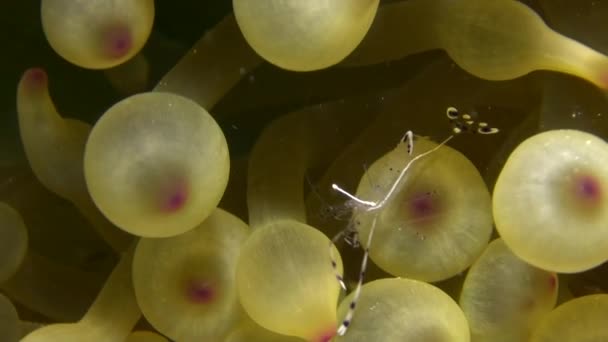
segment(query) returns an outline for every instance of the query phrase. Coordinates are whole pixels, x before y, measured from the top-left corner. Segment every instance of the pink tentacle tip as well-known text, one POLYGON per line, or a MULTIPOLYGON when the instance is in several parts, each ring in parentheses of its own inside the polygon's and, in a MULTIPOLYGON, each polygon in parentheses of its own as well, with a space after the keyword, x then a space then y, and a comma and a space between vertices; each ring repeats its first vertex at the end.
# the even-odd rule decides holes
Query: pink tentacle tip
POLYGON ((188 190, 184 187, 178 187, 177 189, 173 190, 170 194, 166 199, 163 205, 163 210, 167 212, 175 212, 183 208, 188 198, 188 190))
POLYGON ((47 74, 45 70, 41 68, 30 68, 25 72, 23 76, 23 80, 25 84, 28 88, 35 89, 45 88, 48 82, 48 78, 47 74))
POLYGON ((418 196, 412 200, 410 210, 413 216, 417 218, 422 218, 427 217, 435 213, 437 209, 437 204, 433 197, 429 194, 430 195, 424 195, 418 196))
POLYGON ((599 85, 604 91, 608 91, 608 70, 604 71, 599 74, 599 85))
POLYGON ((576 179, 576 194, 578 198, 589 204, 596 204, 601 201, 602 195, 602 191, 601 186, 596 178, 592 176, 584 175, 576 179))
POLYGON ((103 41, 103 50, 106 56, 110 58, 117 59, 121 58, 128 54, 132 49, 133 46, 132 35, 129 29, 124 25, 117 25, 111 27, 104 32, 103 41))
POLYGON ((557 286, 557 282, 558 280, 556 275, 554 274, 549 277, 549 286, 551 290, 555 290, 557 286))
POLYGON ((331 328, 321 334, 317 337, 311 340, 311 342, 328 342, 332 340, 336 335, 336 328, 331 328))
POLYGON ((203 282, 193 282, 188 285, 187 291, 187 296, 189 301, 198 304, 205 304, 213 301, 216 296, 216 292, 213 287, 209 283, 203 282))

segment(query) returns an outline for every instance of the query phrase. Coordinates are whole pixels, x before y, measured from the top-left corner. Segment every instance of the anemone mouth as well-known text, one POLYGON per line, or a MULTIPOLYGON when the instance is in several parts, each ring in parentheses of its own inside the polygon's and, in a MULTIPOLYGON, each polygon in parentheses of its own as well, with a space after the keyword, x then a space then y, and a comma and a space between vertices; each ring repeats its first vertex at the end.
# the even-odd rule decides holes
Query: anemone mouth
POLYGON ((108 26, 101 31, 101 44, 102 54, 107 57, 113 59, 120 59, 128 55, 132 51, 134 46, 133 41, 133 36, 129 27, 130 26, 120 23, 116 23, 108 26))

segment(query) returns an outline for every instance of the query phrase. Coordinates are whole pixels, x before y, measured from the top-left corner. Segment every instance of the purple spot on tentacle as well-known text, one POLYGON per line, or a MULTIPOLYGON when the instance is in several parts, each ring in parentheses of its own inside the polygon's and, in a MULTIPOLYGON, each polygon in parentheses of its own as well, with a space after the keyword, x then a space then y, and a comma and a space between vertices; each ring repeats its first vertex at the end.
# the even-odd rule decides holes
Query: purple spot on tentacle
POLYGON ((415 218, 424 218, 433 215, 436 211, 437 204, 431 193, 424 193, 413 198, 409 204, 409 211, 411 215, 415 218))
POLYGON ((159 203, 161 211, 168 213, 173 213, 177 212, 185 206, 188 200, 189 196, 189 188, 186 181, 180 180, 175 180, 175 179, 171 181, 171 184, 168 184, 161 188, 162 189, 159 194, 161 202, 159 203))
POLYGON ((31 68, 26 71, 23 76, 23 79, 28 87, 32 89, 38 89, 46 87, 48 81, 48 77, 46 71, 41 68, 31 68))
POLYGON ((577 196, 586 201, 590 201, 595 202, 601 199, 601 189, 600 185, 596 179, 590 176, 582 176, 576 180, 576 188, 577 196))
POLYGON ((215 292, 213 288, 209 283, 203 282, 193 282, 189 284, 187 290, 187 294, 189 301, 198 304, 203 304, 211 302, 215 297, 215 292))
POLYGON ((120 58, 124 56, 129 53, 133 46, 132 37, 131 33, 127 26, 123 25, 117 25, 109 28, 104 32, 103 39, 103 50, 106 55, 111 58, 120 58))
POLYGON ((557 285, 557 276, 553 274, 549 276, 549 286, 552 291, 556 289, 557 285))
POLYGON ((167 198, 163 206, 163 209, 168 212, 173 212, 177 211, 183 207, 186 202, 188 198, 188 194, 187 190, 185 186, 179 186, 173 190, 167 198))
POLYGON ((603 89, 608 89, 608 72, 606 71, 602 71, 599 77, 599 81, 600 85, 603 89))
POLYGON ((337 329, 333 328, 325 332, 321 334, 321 335, 311 341, 318 342, 328 342, 332 340, 335 336, 336 334, 336 330, 337 329))
POLYGON ((181 208, 181 206, 185 203, 186 199, 186 194, 183 192, 179 191, 174 194, 170 198, 168 202, 168 208, 172 210, 175 210, 181 208))

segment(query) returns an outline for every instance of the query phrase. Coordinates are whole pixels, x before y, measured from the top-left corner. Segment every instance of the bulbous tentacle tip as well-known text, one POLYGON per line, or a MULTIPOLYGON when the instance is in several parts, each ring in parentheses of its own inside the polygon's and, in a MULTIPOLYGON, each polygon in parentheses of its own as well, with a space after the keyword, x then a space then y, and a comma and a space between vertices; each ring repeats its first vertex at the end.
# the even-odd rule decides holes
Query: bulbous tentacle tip
POLYGON ((103 53, 108 57, 114 59, 118 59, 122 58, 130 53, 134 46, 132 33, 127 25, 119 24, 115 24, 108 27, 102 34, 102 45, 103 53))
POLYGON ((48 84, 48 76, 46 72, 43 68, 35 67, 37 68, 31 68, 25 71, 21 79, 21 84, 24 89, 33 90, 45 89, 48 84))

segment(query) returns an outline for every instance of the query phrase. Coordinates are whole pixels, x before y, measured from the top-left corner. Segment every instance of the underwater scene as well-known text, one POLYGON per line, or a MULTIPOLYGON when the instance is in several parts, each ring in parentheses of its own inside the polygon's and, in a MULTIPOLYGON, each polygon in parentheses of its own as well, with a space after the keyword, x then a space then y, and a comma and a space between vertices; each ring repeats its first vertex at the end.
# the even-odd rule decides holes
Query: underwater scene
POLYGON ((0 39, 4 44, 0 76, 0 342, 608 342, 608 118, 608 0, 177 0, 27 0, 5 2, 0 13, 0 39))

